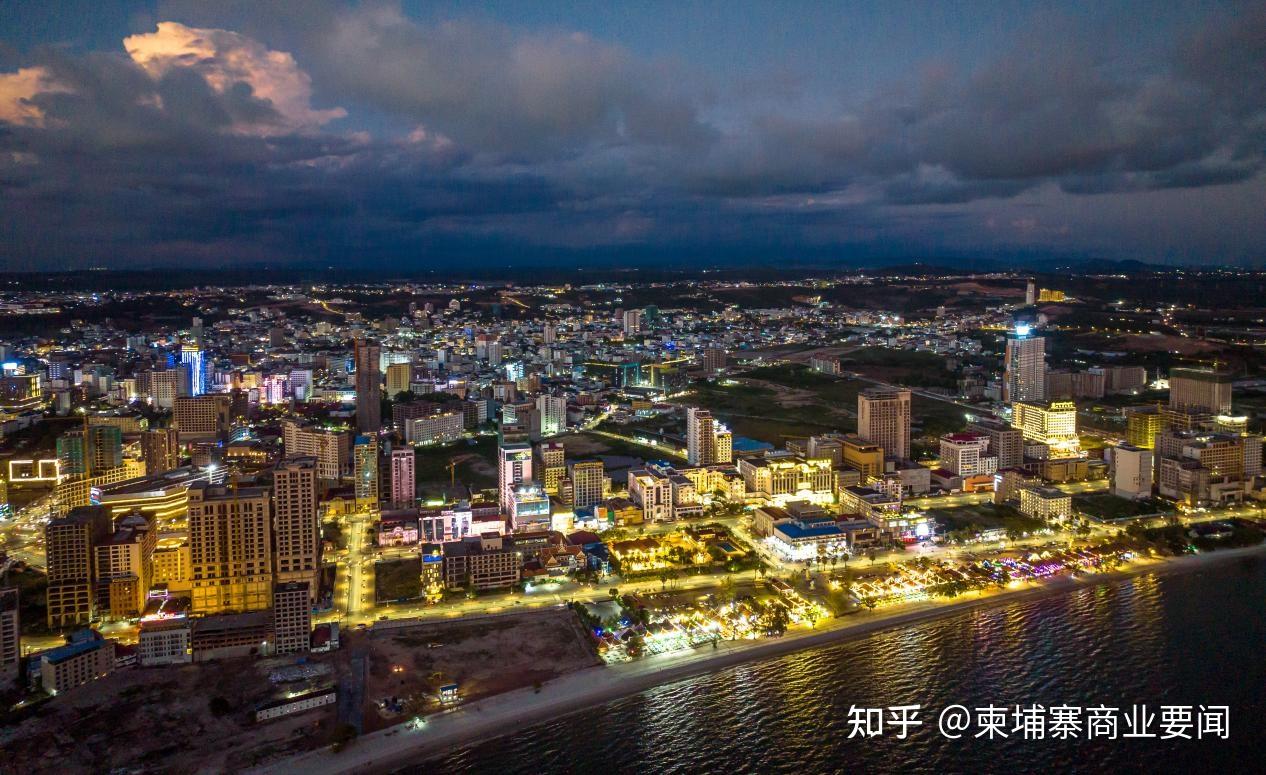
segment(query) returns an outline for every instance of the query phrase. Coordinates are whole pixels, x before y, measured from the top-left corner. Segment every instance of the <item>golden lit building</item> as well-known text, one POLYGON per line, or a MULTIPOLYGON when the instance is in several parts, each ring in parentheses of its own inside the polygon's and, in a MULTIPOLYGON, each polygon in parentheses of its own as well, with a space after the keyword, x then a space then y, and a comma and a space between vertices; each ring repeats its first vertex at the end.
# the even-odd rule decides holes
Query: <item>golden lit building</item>
POLYGON ((1071 495, 1055 488, 1038 486, 1020 487, 1020 511, 1027 516, 1045 521, 1063 521, 1072 517, 1071 495))
POLYGON ((911 430, 911 393, 908 389, 884 387, 871 387, 858 392, 858 436, 882 448, 886 456, 907 460, 910 456, 911 430))
POLYGON ((541 481, 545 492, 551 495, 558 495, 561 481, 566 475, 565 452, 563 444, 559 442, 547 442, 541 444, 536 448, 541 468, 541 481))
POLYGON ((284 459, 273 469, 273 499, 274 535, 276 549, 275 568, 278 583, 304 582, 315 600, 320 562, 320 527, 317 498, 316 460, 310 456, 284 459))
POLYGON ((134 513, 116 519, 113 534, 94 545, 95 561, 95 605, 97 610, 115 620, 138 618, 144 610, 147 596, 152 580, 152 558, 157 540, 157 531, 146 516, 134 513))
POLYGON ((173 415, 173 426, 178 432, 180 441, 203 440, 214 440, 220 438, 227 433, 230 419, 230 399, 229 395, 215 394, 213 395, 185 396, 177 397, 174 402, 173 415))
POLYGON ((350 432, 344 430, 324 429, 286 421, 282 423, 285 452, 287 456, 311 456, 317 458, 318 476, 322 480, 338 481, 348 473, 348 462, 351 458, 352 436, 350 432))
POLYGON ((881 477, 884 472, 884 451, 882 447, 854 435, 846 435, 839 438, 842 465, 860 471, 862 484, 866 484, 873 480, 881 477))
POLYGON ((587 460, 572 462, 569 467, 569 473, 573 489, 572 508, 582 508, 599 503, 604 498, 604 480, 605 474, 603 462, 599 460, 587 460))
POLYGON ((165 584, 169 592, 175 594, 188 594, 192 589, 191 558, 190 547, 186 538, 168 537, 159 540, 152 555, 152 584, 165 584))
POLYGON ((1142 449, 1151 449, 1155 447, 1156 438, 1164 426, 1162 414, 1158 407, 1149 406, 1145 407, 1133 407, 1125 410, 1127 425, 1127 444, 1142 449))
POLYGON ((44 403, 44 397, 39 376, 34 374, 0 376, 0 411, 11 413, 17 413, 36 410, 44 403))
POLYGON ((1076 428, 1076 405, 1070 401, 1058 401, 1047 404, 1043 403, 1020 402, 1013 405, 1012 425, 1022 431, 1025 440, 1047 445, 1050 449, 1050 458, 1073 457, 1080 455, 1080 446, 1076 428))
POLYGON ((411 363, 394 363, 387 366, 385 374, 387 397, 393 399, 398 393, 409 391, 411 385, 413 369, 411 363))
POLYGON ((738 470, 743 479, 747 493, 760 495, 768 499, 786 500, 790 499, 807 500, 817 503, 831 502, 834 498, 834 473, 829 459, 811 459, 790 455, 742 459, 738 463, 738 470))
POLYGON ((213 486, 200 482, 189 488, 189 540, 192 577, 192 606, 195 613, 204 614, 267 609, 271 604, 272 583, 271 494, 266 487, 213 486))

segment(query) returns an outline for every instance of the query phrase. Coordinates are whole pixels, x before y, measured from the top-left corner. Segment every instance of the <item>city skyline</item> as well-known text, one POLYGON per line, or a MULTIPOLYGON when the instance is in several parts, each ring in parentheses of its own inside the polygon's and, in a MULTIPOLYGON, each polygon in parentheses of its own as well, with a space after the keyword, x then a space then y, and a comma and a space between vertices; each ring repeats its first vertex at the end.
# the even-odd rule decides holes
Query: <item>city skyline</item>
POLYGON ((1260 120, 1266 101, 1261 3, 964 5, 951 10, 918 4, 678 7, 654 4, 617 13, 600 5, 555 6, 304 3, 302 9, 241 3, 8 4, 0 13, 0 197, 4 240, 0 269, 27 270, 169 266, 293 266, 413 269, 518 265, 737 265, 788 261, 840 265, 868 262, 1083 259, 1261 266, 1265 223, 1260 120))
POLYGON ((1250 723, 1266 708, 1266 468, 1266 0, 920 0, 612 2, 596 0, 0 0, 0 763, 4 775, 110 771, 337 775, 382 772, 744 772, 1241 771, 1266 754, 1250 723))

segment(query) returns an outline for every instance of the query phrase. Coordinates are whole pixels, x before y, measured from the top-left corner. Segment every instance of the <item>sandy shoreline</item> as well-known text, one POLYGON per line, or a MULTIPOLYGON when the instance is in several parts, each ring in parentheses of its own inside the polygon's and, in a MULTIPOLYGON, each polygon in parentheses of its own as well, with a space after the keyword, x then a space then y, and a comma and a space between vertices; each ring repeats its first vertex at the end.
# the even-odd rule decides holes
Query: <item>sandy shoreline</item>
POLYGON ((365 735, 338 754, 323 749, 271 763, 251 772, 274 773, 301 771, 312 773, 380 772, 422 761, 477 742, 520 731, 525 728, 647 690, 655 686, 722 669, 751 660, 778 657, 804 649, 843 642, 885 630, 975 610, 1061 594, 1150 573, 1172 573, 1196 570, 1236 559, 1266 554, 1266 545, 1163 560, 1141 561, 1121 570, 1074 579, 1064 576, 1018 588, 903 606, 889 611, 865 612, 830 621, 814 630, 796 631, 779 639, 720 643, 717 649, 703 648, 648 658, 630 663, 584 669, 546 683, 539 693, 527 688, 492 697, 429 718, 424 729, 414 730, 399 726, 365 735))

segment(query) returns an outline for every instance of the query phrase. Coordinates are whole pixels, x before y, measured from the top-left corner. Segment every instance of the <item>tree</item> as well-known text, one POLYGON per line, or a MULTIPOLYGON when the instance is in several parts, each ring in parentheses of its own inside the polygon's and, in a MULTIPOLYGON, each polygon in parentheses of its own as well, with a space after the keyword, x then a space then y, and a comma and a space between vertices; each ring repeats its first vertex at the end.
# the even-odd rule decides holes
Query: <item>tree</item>
POLYGON ((733 577, 727 575, 722 578, 719 590, 717 594, 718 602, 723 605, 731 603, 735 600, 736 594, 736 584, 733 577))
POLYGON ((226 698, 217 695, 211 698, 209 702, 209 709, 212 714, 217 717, 221 717, 229 714, 232 709, 230 704, 226 698))
POLYGON ((613 599, 618 598, 619 594, 619 590, 613 587, 608 590, 609 596, 613 599))
POLYGON ((774 605, 771 613, 768 631, 773 635, 781 637, 785 633, 790 621, 788 612, 785 606, 781 605, 774 605))
POLYGON ((758 574, 762 579, 768 571, 768 565, 762 560, 757 560, 757 561, 754 567, 754 577, 758 574))
POLYGON ((334 731, 332 737, 332 749, 335 753, 341 751, 357 737, 358 733, 356 728, 350 724, 342 723, 334 731))

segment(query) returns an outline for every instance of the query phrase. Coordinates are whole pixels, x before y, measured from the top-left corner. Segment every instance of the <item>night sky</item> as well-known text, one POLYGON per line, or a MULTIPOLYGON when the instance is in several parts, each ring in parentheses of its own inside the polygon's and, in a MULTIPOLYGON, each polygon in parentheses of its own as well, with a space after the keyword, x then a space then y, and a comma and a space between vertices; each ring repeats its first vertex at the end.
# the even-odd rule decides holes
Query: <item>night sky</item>
POLYGON ((363 3, 291 2, 49 2, 0 2, 0 270, 234 265, 447 268, 531 263, 732 265, 806 262, 1130 259, 1161 263, 1266 265, 1266 2, 848 3, 646 2, 363 3))

